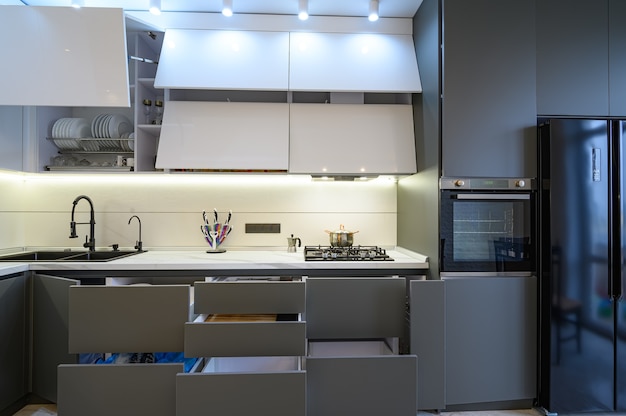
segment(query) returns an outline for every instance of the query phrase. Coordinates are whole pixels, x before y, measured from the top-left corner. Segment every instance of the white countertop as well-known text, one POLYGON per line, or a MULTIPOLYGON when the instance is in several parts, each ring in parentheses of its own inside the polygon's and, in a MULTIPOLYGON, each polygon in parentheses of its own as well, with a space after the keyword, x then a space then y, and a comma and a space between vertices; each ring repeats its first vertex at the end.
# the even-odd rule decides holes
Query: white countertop
POLYGON ((365 269, 371 270, 378 269, 393 270, 428 269, 428 257, 402 248, 398 248, 394 250, 387 250, 387 254, 392 257, 395 261, 305 261, 303 252, 291 253, 284 251, 261 250, 257 251, 232 250, 222 253, 208 253, 204 250, 152 250, 120 259, 106 262, 44 262, 22 263, 0 263, 0 276, 30 270, 40 271, 53 270, 111 271, 118 270, 236 270, 309 270, 314 269, 318 270, 329 269, 344 270, 365 269))

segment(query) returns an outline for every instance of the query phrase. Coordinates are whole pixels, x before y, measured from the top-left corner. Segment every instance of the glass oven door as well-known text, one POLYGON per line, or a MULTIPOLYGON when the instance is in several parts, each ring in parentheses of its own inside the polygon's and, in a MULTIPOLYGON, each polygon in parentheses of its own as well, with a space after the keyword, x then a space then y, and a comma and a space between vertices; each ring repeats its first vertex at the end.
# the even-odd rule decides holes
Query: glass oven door
POLYGON ((440 267, 443 276, 459 274, 530 275, 535 269, 534 238, 533 226, 534 216, 532 192, 486 192, 464 191, 442 191, 441 212, 441 256, 440 267))

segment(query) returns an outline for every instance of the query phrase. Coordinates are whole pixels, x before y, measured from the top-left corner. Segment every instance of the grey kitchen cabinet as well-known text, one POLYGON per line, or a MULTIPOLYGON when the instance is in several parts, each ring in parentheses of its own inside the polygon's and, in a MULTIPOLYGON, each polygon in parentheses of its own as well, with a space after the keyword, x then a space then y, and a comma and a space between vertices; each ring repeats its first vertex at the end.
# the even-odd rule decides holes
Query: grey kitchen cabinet
POLYGON ((465 0, 442 0, 442 88, 441 167, 443 176, 523 176, 535 177, 536 100, 535 93, 535 1, 521 0, 477 0, 469 2, 465 0))
POLYGON ((418 410, 439 410, 445 408, 445 353, 446 349, 445 328, 446 323, 445 302, 445 282, 441 280, 412 280, 410 284, 410 352, 420 358, 417 384, 418 388, 418 410))
POLYGON ((539 115, 607 116, 610 112, 609 103, 609 35, 608 27, 609 21, 609 0, 542 0, 537 2, 537 109, 539 115))
POLYGON ((305 306, 305 283, 301 281, 218 281, 195 282, 194 287, 194 309, 198 316, 194 321, 185 324, 184 352, 186 357, 202 359, 205 364, 195 371, 176 375, 176 414, 189 416, 211 414, 242 416, 253 414, 270 414, 280 416, 305 416, 307 374, 301 362, 306 352, 306 322, 301 319, 305 306))
POLYGON ((609 104, 609 116, 626 117, 626 26, 623 22, 626 17, 626 3, 620 0, 609 0, 609 104))
MULTIPOLYGON (((69 287, 66 305, 68 310, 67 351, 77 353, 181 352, 183 348, 184 324, 189 318, 190 289, 188 285, 140 285, 118 286, 86 285, 69 287)), ((178 362, 116 364, 83 363, 58 365, 58 399, 57 403, 59 414, 68 416, 89 414, 128 415, 144 414, 170 416, 175 414, 175 375, 183 371, 184 365, 178 362)))
POLYGON ((19 106, 0 106, 0 147, 2 151, 0 154, 0 169, 22 170, 22 148, 23 144, 22 137, 23 133, 22 116, 23 108, 19 106))
POLYGON ((404 335, 406 288, 405 278, 384 277, 358 278, 307 278, 306 309, 308 352, 306 361, 307 383, 307 416, 343 415, 373 415, 386 414, 414 416, 417 408, 417 388, 418 360, 415 355, 398 353, 397 339, 404 335))
POLYGON ((626 29, 623 24, 626 13, 626 4, 619 0, 549 0, 537 2, 537 109, 540 116, 578 116, 583 117, 626 116, 626 29))
POLYGON ((496 403, 499 408, 513 408, 532 407, 532 403, 537 394, 536 374, 537 358, 537 277, 462 277, 445 279, 445 356, 446 410, 471 406, 487 406, 496 403))
POLYGON ((0 279, 0 340, 2 340, 0 344, 0 414, 6 409, 27 394, 27 371, 28 367, 27 352, 27 335, 26 331, 27 311, 27 278, 22 274, 0 279))
POLYGON ((32 344, 32 392, 37 396, 53 402, 57 402, 57 366, 64 363, 76 363, 78 359, 77 355, 68 353, 68 326, 69 314, 68 303, 70 286, 80 284, 77 280, 39 274, 35 274, 32 278, 33 293, 32 304, 33 337, 32 344))

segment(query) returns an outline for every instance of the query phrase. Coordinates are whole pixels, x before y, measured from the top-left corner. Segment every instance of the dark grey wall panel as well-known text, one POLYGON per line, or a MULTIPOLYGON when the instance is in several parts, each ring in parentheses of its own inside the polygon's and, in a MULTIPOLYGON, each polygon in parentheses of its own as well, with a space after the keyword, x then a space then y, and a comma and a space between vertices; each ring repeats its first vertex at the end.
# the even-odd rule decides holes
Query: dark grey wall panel
POLYGON ((443 0, 443 84, 442 139, 442 176, 536 176, 536 147, 535 1, 531 0, 443 0))
POLYGON ((609 114, 609 99, 608 0, 538 0, 537 6, 537 114, 544 115, 605 116, 609 114))
POLYGON ((412 281, 410 285, 410 330, 411 338, 410 342, 411 354, 416 354, 420 358, 418 376, 418 404, 420 410, 438 410, 445 409, 445 285, 443 280, 431 280, 427 281, 412 281))
POLYGON ((438 225, 439 209, 439 196, 438 183, 440 174, 439 131, 439 53, 440 49, 439 26, 439 11, 438 0, 424 0, 413 22, 415 44, 423 90, 423 94, 413 95, 418 174, 399 180, 397 195, 397 241, 399 246, 421 253, 429 257, 429 276, 438 276, 438 253, 439 229, 438 225))
POLYGON ((26 355, 26 277, 22 275, 0 281, 0 411, 26 395, 26 375, 28 369, 26 355))
POLYGON ((622 0, 609 0, 609 116, 615 116, 626 117, 626 24, 623 23, 626 19, 626 3, 622 0))

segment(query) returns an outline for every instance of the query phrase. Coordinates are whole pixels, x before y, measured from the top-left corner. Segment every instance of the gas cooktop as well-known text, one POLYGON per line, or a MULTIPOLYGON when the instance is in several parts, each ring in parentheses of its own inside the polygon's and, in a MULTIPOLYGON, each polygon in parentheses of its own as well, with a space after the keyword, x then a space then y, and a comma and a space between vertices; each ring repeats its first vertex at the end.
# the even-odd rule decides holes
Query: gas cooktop
POLYGON ((386 250, 376 246, 362 246, 357 246, 344 247, 324 246, 305 246, 304 251, 305 261, 393 261, 395 260, 386 254, 386 250))

